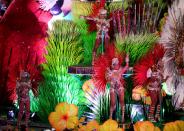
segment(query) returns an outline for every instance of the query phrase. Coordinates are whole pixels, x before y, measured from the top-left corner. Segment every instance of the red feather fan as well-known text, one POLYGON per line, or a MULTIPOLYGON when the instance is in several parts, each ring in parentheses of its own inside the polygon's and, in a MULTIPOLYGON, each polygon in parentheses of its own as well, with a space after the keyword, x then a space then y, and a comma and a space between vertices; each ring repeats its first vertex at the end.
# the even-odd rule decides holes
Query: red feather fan
POLYGON ((4 95, 6 97, 11 101, 16 99, 15 89, 16 85, 16 80, 19 75, 20 70, 19 66, 21 62, 19 61, 26 62, 21 64, 23 66, 27 68, 30 72, 31 77, 37 80, 40 76, 36 67, 44 61, 43 55, 45 52, 45 44, 46 44, 45 40, 47 27, 47 23, 51 17, 48 12, 42 12, 39 8, 39 4, 34 0, 13 0, 0 22, 0 49, 1 73, 1 77, 0 81, 2 86, 0 89, 0 95, 4 95), (6 95, 3 94, 8 94, 6 95))
POLYGON ((94 61, 94 64, 93 69, 94 73, 92 77, 94 81, 95 87, 97 87, 99 91, 104 91, 106 86, 107 80, 106 82, 105 76, 106 68, 109 67, 110 63, 109 61, 110 61, 108 57, 107 58, 107 54, 102 54, 104 55, 99 56, 99 58, 94 61))
MULTIPOLYGON (((100 55, 96 60, 95 58, 93 69, 94 72, 93 73, 92 79, 94 80, 95 88, 96 86, 98 90, 102 92, 105 91, 107 80, 106 82, 105 75, 106 69, 111 66, 111 62, 113 58, 118 58, 120 63, 123 63, 123 53, 121 53, 117 52, 116 47, 115 49, 114 44, 110 44, 112 45, 109 45, 105 53, 105 54, 100 55)), ((124 83, 124 81, 121 82, 124 83)))
POLYGON ((38 55, 35 53, 36 52, 32 50, 35 48, 31 47, 33 48, 28 48, 27 50, 27 54, 21 53, 20 52, 21 57, 20 55, 19 66, 19 70, 17 72, 17 76, 19 76, 21 70, 28 71, 26 72, 30 73, 30 77, 32 84, 33 88, 33 92, 36 94, 37 93, 37 89, 38 85, 37 85, 40 80, 41 82, 41 77, 42 79, 40 72, 41 70, 38 65, 40 64, 39 61, 38 55))
POLYGON ((157 44, 156 44, 153 49, 152 51, 151 51, 140 60, 134 67, 134 82, 135 86, 140 85, 145 85, 147 81, 147 70, 155 64, 161 59, 163 58, 164 53, 164 49, 161 45, 157 44))

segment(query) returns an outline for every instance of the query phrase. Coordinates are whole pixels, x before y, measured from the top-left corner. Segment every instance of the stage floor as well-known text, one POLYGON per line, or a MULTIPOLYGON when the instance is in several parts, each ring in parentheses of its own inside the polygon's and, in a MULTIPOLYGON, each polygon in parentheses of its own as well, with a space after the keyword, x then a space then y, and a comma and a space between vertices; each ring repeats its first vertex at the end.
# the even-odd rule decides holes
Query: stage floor
MULTIPOLYGON (((5 115, 1 115, 0 118, 0 131, 15 131, 16 127, 17 120, 16 119, 12 120, 7 120, 7 117, 5 115)), ((29 122, 29 131, 54 131, 49 124, 50 123, 43 123, 39 121, 35 121, 31 120, 29 122)), ((165 123, 177 120, 184 120, 184 112, 175 112, 174 114, 175 118, 174 116, 175 119, 171 119, 166 121, 164 121, 160 123, 156 123, 154 124, 158 126, 162 129, 164 127, 165 123)), ((126 122, 128 123, 124 123, 126 124, 122 126, 127 130, 125 131, 131 131, 133 130, 133 126, 130 122, 126 122)), ((21 123, 22 127, 23 127, 25 123, 23 122, 21 123)), ((17 131, 25 131, 20 129, 17 131)), ((119 124, 120 127, 123 127, 121 126, 123 125, 119 124)))
MULTIPOLYGON (((37 122, 30 121, 29 124, 29 131, 54 131, 49 124, 45 124, 40 122, 35 123, 37 122)), ((17 121, 15 120, 6 120, 2 118, 0 118, 0 131, 8 131, 6 130, 14 131, 16 129, 16 125, 17 121)), ((22 128, 24 128, 24 122, 22 122, 21 125, 22 128)), ((20 129, 17 131, 21 131, 20 129)))

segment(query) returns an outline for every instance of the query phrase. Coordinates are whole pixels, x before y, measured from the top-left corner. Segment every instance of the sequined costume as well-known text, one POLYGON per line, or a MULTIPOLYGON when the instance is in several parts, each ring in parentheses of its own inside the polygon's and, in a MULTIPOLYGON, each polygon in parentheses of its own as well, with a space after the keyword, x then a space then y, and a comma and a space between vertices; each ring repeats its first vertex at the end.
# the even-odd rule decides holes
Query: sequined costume
POLYGON ((160 106, 162 98, 161 95, 161 84, 167 79, 164 77, 164 72, 163 70, 164 64, 162 59, 164 55, 165 51, 162 45, 156 44, 151 51, 147 53, 134 67, 134 76, 133 78, 135 87, 138 86, 142 86, 146 88, 147 86, 148 94, 151 98, 151 103, 148 115, 148 119, 151 121, 155 122, 156 120, 160 120, 160 106), (155 108, 157 108, 156 111, 156 115, 154 115, 155 113, 155 108))
POLYGON ((129 58, 127 55, 126 61, 126 65, 125 67, 121 67, 118 58, 114 58, 112 59, 112 63, 111 67, 108 67, 106 73, 106 79, 107 81, 110 85, 110 117, 112 120, 113 111, 115 110, 116 106, 116 95, 118 95, 122 111, 122 121, 124 124, 124 114, 125 110, 124 97, 125 90, 124 85, 123 74, 128 70, 129 66, 129 58))
POLYGON ((29 73, 23 71, 22 73, 21 71, 20 78, 21 76, 20 80, 17 80, 17 82, 16 86, 18 98, 19 106, 19 110, 17 124, 18 128, 20 125, 20 123, 24 112, 25 110, 25 124, 27 128, 28 126, 28 122, 30 114, 30 101, 29 92, 32 87, 31 82, 29 78, 30 78, 29 73))
POLYGON ((161 72, 161 70, 157 67, 153 66, 153 67, 148 69, 147 74, 148 82, 147 86, 148 92, 151 98, 151 103, 148 116, 148 119, 154 122, 154 121, 159 120, 160 120, 160 106, 162 97, 161 96, 161 92, 162 84, 161 86, 163 79, 163 72, 161 72), (156 115, 154 115, 155 111, 155 107, 156 109, 156 115))
POLYGON ((94 48, 93 49, 93 61, 96 55, 96 52, 102 41, 103 39, 104 41, 103 40, 105 48, 106 50, 110 39, 108 32, 110 27, 110 21, 113 19, 109 18, 111 19, 106 19, 107 10, 103 9, 100 9, 98 15, 98 17, 93 17, 95 18, 91 17, 83 16, 80 17, 84 18, 88 20, 91 20, 95 22, 97 27, 97 34, 94 48))

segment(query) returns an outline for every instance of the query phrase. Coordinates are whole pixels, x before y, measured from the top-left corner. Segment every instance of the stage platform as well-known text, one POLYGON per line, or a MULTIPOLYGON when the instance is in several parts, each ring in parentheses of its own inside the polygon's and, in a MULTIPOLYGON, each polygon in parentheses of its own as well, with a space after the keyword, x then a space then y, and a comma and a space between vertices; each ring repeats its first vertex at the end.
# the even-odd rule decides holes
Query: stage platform
MULTIPOLYGON (((45 124, 40 122, 36 122, 38 123, 30 121, 29 124, 29 131, 55 131, 49 124, 45 124)), ((16 120, 12 121, 14 120, 7 120, 0 118, 0 131, 16 131, 16 120)), ((129 130, 131 127, 131 123, 127 123, 123 125, 121 124, 118 125, 121 127, 123 126, 126 130, 129 130)), ((19 131, 24 130, 24 122, 22 122, 21 125, 22 129, 17 130, 19 131)))
POLYGON ((78 65, 76 66, 72 66, 68 67, 68 73, 73 74, 86 75, 92 75, 93 74, 93 70, 92 65, 85 65, 87 66, 83 65, 78 65))
MULTIPOLYGON (((29 131, 55 131, 51 129, 53 128, 48 124, 43 123, 39 122, 37 122, 29 121, 29 131)), ((17 122, 16 118, 15 120, 7 120, 3 118, 0 118, 0 131, 6 131, 10 130, 11 131, 15 131, 17 123, 17 122)), ((24 128, 24 124, 26 123, 22 122, 21 125, 22 128, 24 128)), ((20 130, 21 131, 20 128, 18 131, 20 130)))

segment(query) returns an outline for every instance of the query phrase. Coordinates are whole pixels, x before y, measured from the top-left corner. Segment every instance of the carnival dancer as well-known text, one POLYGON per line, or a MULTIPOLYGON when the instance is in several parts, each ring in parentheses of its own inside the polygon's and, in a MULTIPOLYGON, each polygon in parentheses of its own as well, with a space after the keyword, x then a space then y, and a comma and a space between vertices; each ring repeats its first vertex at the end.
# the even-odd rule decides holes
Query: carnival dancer
POLYGON ((163 70, 164 64, 162 59, 164 55, 165 51, 163 47, 164 46, 158 45, 160 44, 155 44, 154 48, 143 57, 134 67, 134 83, 135 87, 138 86, 142 86, 147 89, 149 95, 151 99, 151 104, 149 109, 148 118, 150 121, 155 122, 160 120, 160 111, 162 100, 161 91, 162 87, 162 83, 168 78, 164 76, 164 72, 163 70), (156 115, 155 113, 156 110, 156 115))
POLYGON ((97 34, 94 48, 93 49, 93 62, 95 57, 96 57, 96 54, 97 50, 101 43, 105 46, 105 48, 106 50, 109 43, 110 38, 108 33, 110 26, 110 21, 113 19, 109 18, 111 19, 106 19, 107 15, 107 10, 106 10, 102 8, 103 9, 100 9, 97 17, 79 16, 82 18, 87 20, 91 20, 95 22, 97 27, 97 34))
POLYGON ((162 61, 161 59, 157 64, 155 64, 150 68, 148 69, 147 74, 148 81, 147 88, 149 94, 151 99, 151 104, 149 109, 148 118, 149 120, 153 122, 160 121, 160 111, 162 99, 161 94, 162 85, 163 79, 163 75, 162 75, 163 73, 162 68, 163 70, 162 61), (155 112, 155 116, 154 114, 155 112))
POLYGON ((127 55, 126 58, 126 63, 125 67, 121 67, 121 63, 119 62, 118 58, 113 58, 112 61, 111 67, 108 67, 106 73, 106 79, 107 81, 110 85, 110 117, 112 120, 112 116, 114 111, 116 107, 116 94, 119 98, 119 99, 122 111, 122 120, 123 124, 125 122, 124 117, 125 108, 124 97, 125 89, 124 84, 123 75, 129 68, 129 55, 127 55))
POLYGON ((30 74, 29 73, 25 71, 21 71, 20 74, 20 80, 17 80, 16 87, 18 98, 19 106, 19 110, 17 124, 17 128, 21 127, 20 126, 21 120, 24 112, 25 110, 25 122, 26 130, 28 130, 28 124, 30 113, 30 101, 29 92, 32 87, 30 78, 30 74))

